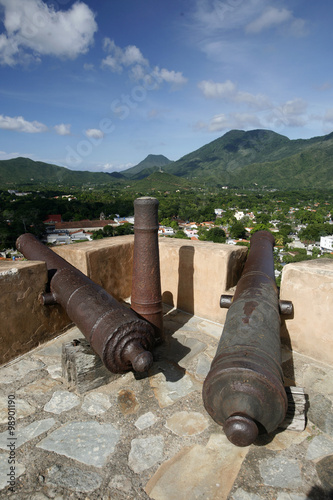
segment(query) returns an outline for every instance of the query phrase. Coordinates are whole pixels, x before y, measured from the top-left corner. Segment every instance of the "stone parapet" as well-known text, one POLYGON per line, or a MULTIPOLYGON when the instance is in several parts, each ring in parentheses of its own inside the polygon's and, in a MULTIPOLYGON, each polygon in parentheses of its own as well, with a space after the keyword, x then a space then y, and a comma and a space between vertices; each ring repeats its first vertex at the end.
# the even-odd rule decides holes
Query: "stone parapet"
POLYGON ((282 326, 282 341, 290 344, 291 349, 320 361, 333 365, 333 337, 332 328, 333 306, 333 259, 319 259, 289 264, 284 267, 281 284, 281 299, 293 301, 294 311, 293 317, 286 318, 282 326))
POLYGON ((85 242, 72 245, 66 245, 52 248, 55 252, 86 275, 95 282, 101 286, 117 300, 123 301, 131 296, 133 255, 134 236, 130 235, 128 236, 111 237, 91 242, 85 242))
POLYGON ((0 364, 5 363, 18 356, 25 353, 62 332, 71 322, 64 310, 58 305, 46 307, 39 302, 39 295, 44 292, 48 279, 48 275, 45 262, 5 261, 0 263, 0 364))
POLYGON ((209 242, 191 241, 176 239, 161 239, 159 247, 160 256, 162 298, 163 302, 189 313, 216 322, 223 323, 226 316, 226 309, 220 309, 220 296, 236 285, 243 269, 248 249, 244 247, 209 242))

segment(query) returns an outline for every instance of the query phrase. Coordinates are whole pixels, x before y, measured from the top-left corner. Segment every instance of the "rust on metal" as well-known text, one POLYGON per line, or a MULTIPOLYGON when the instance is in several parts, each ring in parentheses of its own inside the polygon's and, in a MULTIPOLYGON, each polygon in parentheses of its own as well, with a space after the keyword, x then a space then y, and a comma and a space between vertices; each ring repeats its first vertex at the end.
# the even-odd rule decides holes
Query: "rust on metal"
POLYGON ((269 433, 275 430, 284 419, 287 411, 287 398, 284 386, 281 364, 280 321, 278 291, 275 281, 273 256, 274 238, 268 231, 260 231, 252 235, 249 254, 241 277, 237 285, 234 297, 230 302, 225 324, 215 357, 203 387, 203 399, 206 410, 218 424, 222 425, 229 440, 237 446, 247 446, 254 442, 259 432, 264 431, 269 433))
POLYGON ((163 315, 160 276, 160 269, 158 239, 158 207, 159 203, 156 198, 148 197, 142 197, 134 200, 134 214, 135 218, 134 227, 134 245, 131 307, 138 315, 146 320, 154 327, 156 340, 158 342, 164 341, 163 330, 163 315))
POLYGON ((141 372, 146 371, 151 367, 153 360, 151 351, 155 341, 153 328, 148 323, 137 316, 134 312, 122 305, 99 285, 95 283, 73 266, 39 241, 31 234, 27 233, 19 237, 16 243, 17 248, 27 259, 45 261, 50 279, 50 292, 41 297, 41 301, 46 305, 58 303, 65 309, 68 315, 86 337, 92 348, 100 357, 107 368, 114 373, 123 373, 131 369, 141 372))

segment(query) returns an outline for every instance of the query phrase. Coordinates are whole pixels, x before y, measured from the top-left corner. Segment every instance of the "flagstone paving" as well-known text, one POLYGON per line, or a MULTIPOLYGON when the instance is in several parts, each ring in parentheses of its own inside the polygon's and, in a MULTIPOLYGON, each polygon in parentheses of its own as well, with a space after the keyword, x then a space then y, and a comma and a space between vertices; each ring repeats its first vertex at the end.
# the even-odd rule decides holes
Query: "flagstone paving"
POLYGON ((304 387, 309 399, 308 420, 304 431, 279 430, 272 436, 260 436, 251 447, 237 448, 226 439, 222 429, 212 420, 203 407, 201 392, 223 326, 176 310, 165 310, 166 343, 155 349, 153 366, 148 374, 135 375, 131 372, 85 393, 74 390, 62 376, 61 357, 62 344, 83 336, 76 327, 59 337, 0 369, 0 498, 33 499, 137 500, 142 499, 167 500, 326 500, 333 499, 333 369, 283 347, 283 366, 287 384, 304 387), (8 408, 15 411, 15 425, 8 429, 8 408), (15 492, 8 489, 12 484, 15 492))

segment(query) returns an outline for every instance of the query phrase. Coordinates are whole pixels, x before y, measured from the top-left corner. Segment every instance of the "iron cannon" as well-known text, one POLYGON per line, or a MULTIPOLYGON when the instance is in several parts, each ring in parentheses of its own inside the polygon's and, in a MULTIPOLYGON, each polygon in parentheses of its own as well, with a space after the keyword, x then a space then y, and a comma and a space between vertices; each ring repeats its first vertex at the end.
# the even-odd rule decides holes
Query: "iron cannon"
POLYGON ((158 240, 158 207, 159 203, 157 199, 152 197, 142 197, 134 200, 134 214, 135 218, 134 227, 134 245, 133 266, 131 307, 138 315, 149 322, 154 327, 156 340, 159 344, 164 338, 163 333, 163 315, 160 276, 160 270, 158 240))
POLYGON ((209 372, 203 386, 203 400, 206 410, 217 423, 223 426, 226 435, 231 442, 238 446, 247 446, 254 442, 260 432, 273 432, 285 418, 288 404, 281 365, 280 322, 280 311, 290 313, 293 307, 289 301, 279 302, 278 291, 275 281, 273 256, 274 238, 269 231, 258 231, 251 237, 250 250, 233 298, 221 296, 221 307, 227 307, 228 311, 222 335, 209 372))
POLYGON ((101 287, 38 240, 32 234, 26 233, 17 238, 16 247, 27 259, 45 261, 49 275, 49 292, 41 295, 41 300, 44 305, 59 304, 65 309, 70 319, 77 325, 88 341, 93 349, 100 357, 106 367, 113 373, 124 373, 132 368, 138 372, 148 371, 153 362, 152 350, 155 340, 153 327, 148 323, 139 317, 130 309, 121 304, 101 287))

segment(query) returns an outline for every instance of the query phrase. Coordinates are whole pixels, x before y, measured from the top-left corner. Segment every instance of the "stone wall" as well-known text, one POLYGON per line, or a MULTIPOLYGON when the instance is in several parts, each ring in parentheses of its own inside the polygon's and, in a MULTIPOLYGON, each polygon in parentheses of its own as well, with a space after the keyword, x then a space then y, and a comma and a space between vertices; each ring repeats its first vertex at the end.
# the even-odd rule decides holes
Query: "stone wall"
MULTIPOLYGON (((164 302, 194 315, 219 323, 224 322, 227 311, 218 307, 221 293, 233 293, 232 287, 236 285, 244 265, 247 248, 204 242, 161 238, 159 242, 162 296, 164 302)), ((47 266, 41 262, 0 261, 0 364, 7 362, 62 332, 71 322, 60 305, 43 306, 37 297, 47 289, 47 266)), ((292 349, 326 363, 333 365, 333 338, 331 322, 333 315, 333 259, 319 259, 285 266, 282 277, 281 298, 292 301, 294 305, 294 316, 282 320, 282 341, 290 345, 292 349)), ((118 300, 122 301, 130 298, 131 290, 134 236, 122 236, 97 241, 59 247, 54 250, 104 288, 118 300)))
POLYGON ((227 310, 220 308, 220 297, 222 293, 230 292, 230 288, 236 285, 243 269, 248 249, 244 247, 209 242, 178 240, 180 239, 166 239, 162 238, 159 245, 160 253, 161 285, 163 302, 194 315, 220 323, 224 323, 227 310))
POLYGON ((39 295, 44 291, 48 280, 45 262, 21 262, 1 261, 0 266, 0 365, 34 348, 40 344, 58 335, 68 326, 72 323, 60 305, 45 307, 39 302, 39 295))
POLYGON ((332 326, 333 310, 333 259, 318 259, 286 265, 283 271, 281 285, 281 299, 293 301, 294 311, 293 316, 285 319, 282 325, 282 340, 294 350, 320 361, 333 365, 333 330, 332 326))

